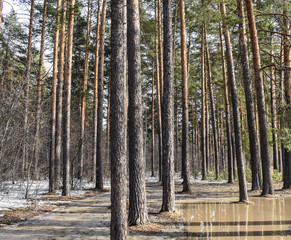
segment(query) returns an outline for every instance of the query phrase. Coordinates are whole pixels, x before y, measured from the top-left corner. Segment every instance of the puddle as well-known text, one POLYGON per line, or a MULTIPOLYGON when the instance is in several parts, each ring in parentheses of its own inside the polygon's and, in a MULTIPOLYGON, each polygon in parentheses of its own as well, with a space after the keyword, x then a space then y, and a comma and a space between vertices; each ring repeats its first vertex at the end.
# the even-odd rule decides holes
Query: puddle
POLYGON ((254 205, 250 205, 226 202, 225 199, 219 199, 215 202, 198 201, 194 203, 185 203, 181 204, 181 208, 185 220, 184 231, 188 233, 188 239, 245 239, 249 240, 254 239, 266 239, 291 239, 291 197, 281 198, 264 198, 256 197, 249 200, 254 203, 254 205))

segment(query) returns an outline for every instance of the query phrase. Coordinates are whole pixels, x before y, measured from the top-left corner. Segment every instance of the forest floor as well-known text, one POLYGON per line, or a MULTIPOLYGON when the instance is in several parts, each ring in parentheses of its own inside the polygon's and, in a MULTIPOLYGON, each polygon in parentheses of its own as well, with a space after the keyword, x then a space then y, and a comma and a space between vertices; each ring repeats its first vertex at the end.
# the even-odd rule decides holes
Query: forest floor
MULTIPOLYGON (((109 239, 110 227, 110 192, 95 192, 91 190, 87 192, 83 197, 72 197, 69 199, 59 198, 58 204, 52 205, 33 206, 24 208, 16 209, 12 211, 0 211, 0 220, 2 224, 0 230, 0 239, 103 239, 109 239), (70 202, 63 202, 59 200, 70 200, 70 202)), ((167 239, 186 239, 188 234, 184 232, 184 219, 182 209, 183 203, 190 202, 203 201, 207 202, 225 199, 225 201, 238 201, 238 183, 228 184, 224 182, 217 182, 194 180, 192 184, 192 192, 188 193, 181 193, 182 188, 181 181, 177 179, 176 184, 176 211, 173 213, 159 213, 162 201, 162 188, 157 181, 147 181, 147 198, 150 223, 144 226, 132 227, 129 228, 129 239, 135 240, 152 239, 152 240, 167 239)), ((275 183, 275 197, 283 197, 291 195, 291 190, 279 190, 283 187, 281 183, 275 183)), ((251 191, 248 196, 259 196, 261 192, 255 191, 251 191)), ((55 201, 56 199, 52 196, 55 201)))

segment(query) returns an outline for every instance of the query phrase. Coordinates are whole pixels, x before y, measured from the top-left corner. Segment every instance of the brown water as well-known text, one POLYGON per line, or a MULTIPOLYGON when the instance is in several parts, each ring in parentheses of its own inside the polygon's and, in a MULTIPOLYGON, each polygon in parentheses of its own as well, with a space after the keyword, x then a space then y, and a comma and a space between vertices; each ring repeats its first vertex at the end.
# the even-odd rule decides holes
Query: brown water
POLYGON ((262 239, 266 240, 271 239, 291 239, 291 197, 281 198, 266 198, 256 197, 249 200, 255 204, 250 205, 227 202, 225 199, 219 199, 215 202, 207 202, 202 200, 194 203, 183 203, 182 206, 183 215, 185 220, 184 230, 188 233, 188 239, 244 239, 248 240, 255 239, 262 239))

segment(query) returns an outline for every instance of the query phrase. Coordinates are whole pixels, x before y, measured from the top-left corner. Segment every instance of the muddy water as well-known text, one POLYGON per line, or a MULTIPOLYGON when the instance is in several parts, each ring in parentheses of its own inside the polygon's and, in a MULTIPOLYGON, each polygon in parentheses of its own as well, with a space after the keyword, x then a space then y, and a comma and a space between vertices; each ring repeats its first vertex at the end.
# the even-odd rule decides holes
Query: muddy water
POLYGON ((189 237, 186 239, 243 239, 247 240, 256 239, 262 239, 266 240, 271 239, 291 239, 291 197, 281 198, 266 198, 256 197, 249 200, 255 204, 251 205, 241 204, 228 202, 222 199, 215 202, 198 201, 194 203, 184 203, 181 207, 185 221, 184 230, 188 233, 189 237))

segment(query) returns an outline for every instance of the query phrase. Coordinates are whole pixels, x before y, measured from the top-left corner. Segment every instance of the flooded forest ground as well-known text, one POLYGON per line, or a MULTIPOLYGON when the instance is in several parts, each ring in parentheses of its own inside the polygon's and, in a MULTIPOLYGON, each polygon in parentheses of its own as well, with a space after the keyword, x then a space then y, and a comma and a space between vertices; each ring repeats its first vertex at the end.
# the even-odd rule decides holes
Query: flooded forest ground
MULTIPOLYGON (((129 227, 129 239, 150 239, 154 240, 163 239, 286 239, 291 238, 291 190, 282 190, 281 183, 275 183, 275 196, 260 197, 260 191, 249 191, 250 204, 238 204, 238 183, 228 184, 227 183, 195 180, 192 184, 192 193, 181 193, 182 188, 181 181, 176 181, 176 211, 172 213, 159 213, 162 199, 162 188, 157 181, 147 181, 147 198, 150 223, 145 226, 129 227)), ((18 222, 11 225, 3 225, 0 229, 0 239, 109 239, 110 219, 110 191, 82 199, 77 199, 66 205, 58 207, 50 211, 27 220, 18 222)))

